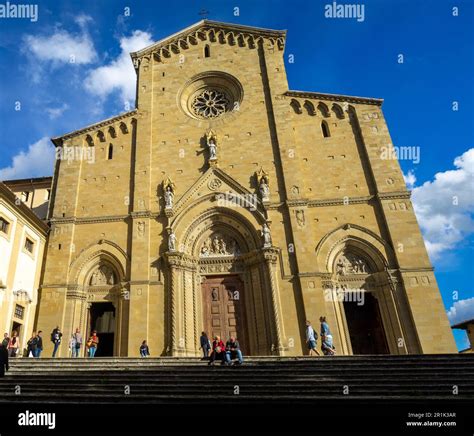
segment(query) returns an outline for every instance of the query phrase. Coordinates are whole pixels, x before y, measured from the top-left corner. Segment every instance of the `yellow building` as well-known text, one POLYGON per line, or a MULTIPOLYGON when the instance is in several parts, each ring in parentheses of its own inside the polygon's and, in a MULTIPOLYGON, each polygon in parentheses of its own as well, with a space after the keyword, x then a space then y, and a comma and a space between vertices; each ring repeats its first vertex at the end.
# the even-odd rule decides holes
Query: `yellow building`
MULTIPOLYGON (((436 281, 382 112, 380 99, 289 90, 283 58, 286 32, 204 20, 131 55, 138 79, 136 109, 52 140, 63 157, 56 163, 50 211, 51 230, 43 280, 37 327, 49 331, 58 324, 67 338, 77 326, 86 334, 96 328, 101 341, 97 355, 137 356, 141 341, 147 338, 152 355, 199 356, 199 335, 204 329, 210 335, 237 336, 246 355, 299 355, 306 353, 305 319, 317 326, 319 316, 326 315, 339 354, 389 353, 394 354, 456 352, 455 346, 436 281)), ((63 341, 60 357, 68 355, 67 341, 63 341)))
MULTIPOLYGON (((0 183, 0 327, 2 338, 4 333, 11 335, 13 331, 17 332, 20 339, 19 355, 24 354, 27 342, 33 330, 36 312, 41 271, 48 230, 48 226, 30 209, 40 205, 31 202, 33 196, 40 203, 39 198, 44 198, 47 190, 51 185, 51 178, 28 179, 28 189, 19 191, 16 196, 9 187, 11 182, 0 183), (21 195, 22 192, 28 192, 28 199, 26 195, 21 195)), ((35 210, 43 213, 44 207, 35 210)))

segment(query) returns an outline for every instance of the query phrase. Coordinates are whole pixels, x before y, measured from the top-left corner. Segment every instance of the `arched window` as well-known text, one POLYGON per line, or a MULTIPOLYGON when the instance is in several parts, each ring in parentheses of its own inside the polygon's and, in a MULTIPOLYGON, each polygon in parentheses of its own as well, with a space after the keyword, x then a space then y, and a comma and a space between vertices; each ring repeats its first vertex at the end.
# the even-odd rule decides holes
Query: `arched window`
POLYGON ((323 136, 324 137, 330 137, 329 127, 328 126, 326 122, 326 121, 323 120, 321 123, 321 128, 323 136))
POLYGON ((113 158, 113 146, 111 143, 108 148, 108 155, 107 159, 110 160, 113 158))
POLYGON ((204 57, 206 58, 210 57, 210 48, 208 44, 206 44, 204 48, 204 57))

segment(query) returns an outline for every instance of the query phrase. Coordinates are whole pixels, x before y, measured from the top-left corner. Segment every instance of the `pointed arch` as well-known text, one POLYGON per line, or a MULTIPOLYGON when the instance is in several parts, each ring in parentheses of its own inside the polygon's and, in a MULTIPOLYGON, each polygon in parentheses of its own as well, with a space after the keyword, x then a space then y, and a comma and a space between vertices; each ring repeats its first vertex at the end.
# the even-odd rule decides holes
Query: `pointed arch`
POLYGON ((290 103, 291 106, 296 114, 301 114, 302 112, 301 104, 300 104, 298 100, 294 99, 292 99, 290 103))
POLYGON ((395 257, 393 251, 387 242, 373 232, 363 227, 352 224, 346 224, 330 232, 323 237, 315 249, 318 272, 333 273, 334 265, 336 259, 343 250, 349 248, 360 254, 366 259, 370 259, 372 269, 375 271, 383 271, 390 265, 395 268, 395 257))
POLYGON ((335 102, 332 106, 332 110, 335 114, 338 119, 344 119, 344 112, 341 106, 336 103, 335 102))
POLYGON ((325 120, 322 120, 321 123, 321 131, 324 138, 330 137, 331 136, 328 124, 325 120))
POLYGON ((317 106, 318 111, 320 112, 322 116, 327 118, 328 117, 330 116, 329 108, 328 107, 325 103, 321 102, 319 102, 317 106))
POLYGON ((308 114, 308 115, 315 116, 316 114, 315 106, 314 105, 311 101, 307 100, 305 100, 304 105, 303 105, 306 110, 308 114))

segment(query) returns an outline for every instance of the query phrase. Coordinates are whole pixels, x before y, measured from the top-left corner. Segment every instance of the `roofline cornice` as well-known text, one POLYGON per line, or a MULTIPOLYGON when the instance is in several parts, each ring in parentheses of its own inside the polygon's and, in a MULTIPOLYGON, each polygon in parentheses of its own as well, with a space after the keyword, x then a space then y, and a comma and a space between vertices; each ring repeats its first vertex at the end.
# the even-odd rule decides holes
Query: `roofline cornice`
POLYGON ((254 35, 260 38, 276 39, 281 41, 281 45, 283 48, 287 30, 276 30, 223 22, 208 20, 204 19, 174 34, 156 42, 153 44, 141 50, 135 52, 131 52, 130 55, 133 61, 154 52, 157 52, 166 47, 174 46, 175 47, 180 47, 182 40, 200 31, 203 31, 215 29, 230 32, 234 32, 242 34, 254 35))
POLYGON ((44 236, 46 236, 50 227, 42 220, 28 207, 22 202, 17 204, 17 197, 4 183, 0 182, 0 197, 5 199, 8 204, 34 227, 44 236))
POLYGON ((134 109, 134 110, 124 113, 115 116, 90 125, 80 129, 51 139, 55 146, 62 146, 63 141, 74 137, 112 124, 134 115, 138 115, 138 109, 134 109))
POLYGON ((301 91, 287 90, 283 95, 287 97, 291 97, 311 99, 318 99, 334 101, 343 102, 355 103, 370 104, 380 106, 382 105, 384 100, 379 98, 378 98, 351 96, 339 94, 320 93, 316 92, 301 91))

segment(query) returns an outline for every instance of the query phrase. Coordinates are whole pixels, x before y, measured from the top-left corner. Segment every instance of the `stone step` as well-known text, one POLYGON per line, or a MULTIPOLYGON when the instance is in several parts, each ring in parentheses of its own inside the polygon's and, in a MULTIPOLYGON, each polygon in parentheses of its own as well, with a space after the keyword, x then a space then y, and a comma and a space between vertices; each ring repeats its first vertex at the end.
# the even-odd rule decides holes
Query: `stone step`
POLYGON ((346 397, 342 391, 343 386, 348 385, 351 399, 441 398, 446 399, 474 399, 474 360, 470 357, 456 355, 444 356, 340 356, 316 358, 300 357, 248 357, 243 366, 235 367, 210 366, 199 358, 184 358, 166 357, 143 359, 138 358, 56 359, 12 359, 11 370, 0 382, 0 403, 89 403, 93 404, 122 403, 152 404, 178 403, 246 402, 279 401, 301 401, 305 398, 320 400, 324 398, 340 399, 346 397), (131 395, 124 395, 124 386, 130 386, 131 395), (242 395, 234 395, 234 388, 237 384, 242 395), (21 395, 16 395, 15 390, 18 385, 21 389, 21 395), (458 394, 453 396, 453 386, 457 386, 458 394))

